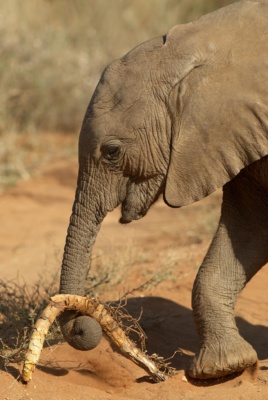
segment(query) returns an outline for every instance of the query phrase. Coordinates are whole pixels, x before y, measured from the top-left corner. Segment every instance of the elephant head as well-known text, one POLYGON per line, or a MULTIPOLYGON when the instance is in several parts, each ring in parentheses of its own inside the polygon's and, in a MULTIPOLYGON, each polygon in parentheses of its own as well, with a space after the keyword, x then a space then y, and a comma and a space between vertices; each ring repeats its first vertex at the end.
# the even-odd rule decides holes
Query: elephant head
MULTIPOLYGON (((122 204, 121 223, 128 223, 144 216, 152 204, 163 194, 165 202, 172 207, 184 206, 205 197, 237 175, 243 167, 268 154, 267 132, 268 128, 268 90, 262 83, 268 80, 268 70, 265 56, 268 52, 268 41, 262 31, 267 22, 258 9, 261 5, 245 1, 225 8, 203 17, 194 23, 173 27, 165 37, 159 37, 142 44, 120 59, 113 62, 104 71, 88 107, 81 130, 79 144, 79 169, 76 194, 68 231, 63 259, 60 288, 60 293, 84 294, 84 285, 89 267, 92 248, 101 224, 106 214, 122 204)), ((72 314, 65 313, 61 321, 64 334, 70 344, 80 349, 87 349, 93 346, 91 340, 92 330, 87 332, 86 316, 76 320, 72 314)))

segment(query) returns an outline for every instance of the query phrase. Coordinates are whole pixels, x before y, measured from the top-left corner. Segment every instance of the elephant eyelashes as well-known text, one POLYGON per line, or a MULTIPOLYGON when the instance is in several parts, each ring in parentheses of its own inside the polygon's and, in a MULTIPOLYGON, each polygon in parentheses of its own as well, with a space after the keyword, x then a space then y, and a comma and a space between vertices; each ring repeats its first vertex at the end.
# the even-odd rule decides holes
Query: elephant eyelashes
POLYGON ((106 160, 113 161, 117 160, 119 158, 120 154, 120 146, 118 145, 110 145, 112 144, 103 146, 102 150, 103 156, 106 160))

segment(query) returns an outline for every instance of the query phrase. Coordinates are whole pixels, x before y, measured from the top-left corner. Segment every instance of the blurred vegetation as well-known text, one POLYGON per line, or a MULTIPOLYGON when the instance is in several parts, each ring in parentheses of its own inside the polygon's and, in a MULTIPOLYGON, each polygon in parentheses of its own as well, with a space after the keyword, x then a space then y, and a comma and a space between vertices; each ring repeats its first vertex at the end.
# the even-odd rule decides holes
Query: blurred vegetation
POLYGON ((230 0, 27 0, 0 0, 0 50, 1 54, 0 71, 1 90, 0 95, 0 139, 2 143, 0 150, 0 183, 4 170, 3 164, 16 164, 21 177, 28 177, 28 172, 24 165, 24 158, 13 154, 17 146, 17 135, 21 133, 28 134, 26 142, 28 147, 33 148, 33 134, 46 131, 55 132, 78 132, 87 105, 103 68, 112 60, 121 56, 138 44, 153 37, 166 33, 169 28, 178 23, 186 22, 212 10, 234 2, 230 0))

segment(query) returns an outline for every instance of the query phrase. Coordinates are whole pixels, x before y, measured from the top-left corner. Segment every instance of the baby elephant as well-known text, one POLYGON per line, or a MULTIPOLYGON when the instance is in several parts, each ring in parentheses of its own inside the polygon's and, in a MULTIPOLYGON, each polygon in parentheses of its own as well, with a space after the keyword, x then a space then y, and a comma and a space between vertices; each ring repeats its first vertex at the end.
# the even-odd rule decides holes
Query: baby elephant
MULTIPOLYGON (((193 313, 200 340, 200 350, 193 360, 189 373, 192 377, 204 379, 217 377, 243 370, 257 362, 256 351, 240 335, 235 323, 234 308, 239 293, 250 279, 268 260, 268 115, 268 1, 240 1, 203 17, 192 23, 173 27, 165 36, 156 38, 140 45, 126 55, 110 64, 103 73, 88 107, 82 126, 79 143, 79 168, 77 188, 63 257, 60 293, 83 294, 92 248, 104 217, 118 205, 122 205, 120 222, 124 224, 142 218, 161 194, 169 207, 180 207, 198 201, 223 186, 223 200, 221 217, 216 234, 195 280, 192 298, 193 313)), ((99 342, 100 329, 97 334, 88 317, 64 313, 61 319, 63 333, 71 345, 83 351, 93 347, 99 342)))

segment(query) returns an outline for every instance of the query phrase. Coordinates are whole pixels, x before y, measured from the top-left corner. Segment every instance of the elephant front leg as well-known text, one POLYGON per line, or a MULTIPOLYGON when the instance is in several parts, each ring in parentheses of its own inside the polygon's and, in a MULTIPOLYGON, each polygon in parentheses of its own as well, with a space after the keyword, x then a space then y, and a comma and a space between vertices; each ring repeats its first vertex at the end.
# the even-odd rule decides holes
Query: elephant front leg
POLYGON ((238 177, 225 187, 223 200, 222 215, 218 230, 194 283, 192 302, 194 318, 200 338, 200 352, 195 356, 189 371, 190 376, 201 379, 214 378, 241 371, 257 362, 257 354, 250 344, 245 341, 240 335, 235 322, 234 309, 239 293, 255 273, 268 261, 267 247, 268 239, 267 230, 268 216, 266 200, 268 195, 259 190, 257 196, 252 181, 248 183, 246 177, 242 177, 240 182, 238 177))
POLYGON ((245 341, 240 335, 235 322, 234 313, 234 308, 238 294, 244 286, 246 282, 245 274, 241 266, 232 253, 230 244, 228 244, 227 233, 221 227, 204 262, 201 267, 194 284, 192 303, 194 317, 200 339, 200 350, 195 356, 189 371, 189 375, 194 378, 204 379, 215 378, 236 372, 241 371, 257 362, 257 354, 250 344, 245 341), (214 252, 221 253, 216 261, 214 252), (222 247, 222 242, 225 236, 226 243, 222 247))

